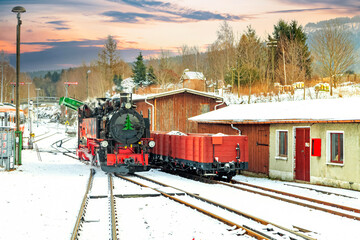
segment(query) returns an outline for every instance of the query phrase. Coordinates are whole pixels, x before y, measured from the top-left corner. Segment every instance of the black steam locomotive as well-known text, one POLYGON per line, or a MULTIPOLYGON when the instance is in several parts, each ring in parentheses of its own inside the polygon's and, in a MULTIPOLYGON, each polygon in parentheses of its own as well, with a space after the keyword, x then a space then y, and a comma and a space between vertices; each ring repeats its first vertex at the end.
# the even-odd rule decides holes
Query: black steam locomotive
POLYGON ((82 105, 78 109, 78 145, 77 154, 80 159, 90 161, 93 165, 100 164, 102 170, 106 172, 113 172, 123 174, 149 170, 148 160, 149 162, 149 149, 155 146, 155 142, 150 138, 149 119, 145 118, 136 111, 136 106, 132 103, 132 93, 121 93, 119 98, 108 99, 104 98, 98 98, 96 102, 82 105))

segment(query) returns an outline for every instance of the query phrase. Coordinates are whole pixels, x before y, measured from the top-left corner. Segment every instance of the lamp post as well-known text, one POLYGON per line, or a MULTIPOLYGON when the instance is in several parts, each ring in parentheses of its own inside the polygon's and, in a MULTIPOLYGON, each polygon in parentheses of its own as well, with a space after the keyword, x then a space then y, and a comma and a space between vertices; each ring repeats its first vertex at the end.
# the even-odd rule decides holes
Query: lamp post
POLYGON ((17 32, 16 37, 17 35, 16 42, 16 86, 15 84, 16 92, 16 120, 15 143, 16 147, 15 160, 15 164, 21 165, 21 153, 22 132, 20 131, 20 127, 19 106, 19 85, 20 63, 20 27, 22 23, 20 19, 21 13, 22 13, 26 12, 25 8, 21 6, 17 6, 12 9, 12 13, 13 12, 17 14, 17 32))

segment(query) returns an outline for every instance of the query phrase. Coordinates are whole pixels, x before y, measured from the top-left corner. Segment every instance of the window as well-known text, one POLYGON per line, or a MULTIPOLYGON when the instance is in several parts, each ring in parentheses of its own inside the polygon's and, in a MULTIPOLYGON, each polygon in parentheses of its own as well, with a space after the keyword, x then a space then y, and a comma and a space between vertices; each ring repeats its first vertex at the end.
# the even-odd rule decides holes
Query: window
POLYGON ((344 157, 343 150, 344 150, 343 147, 344 133, 342 132, 329 132, 329 150, 328 148, 329 156, 329 162, 334 163, 338 163, 342 164, 343 162, 344 157))
POLYGON ((277 155, 280 157, 287 157, 288 155, 288 131, 280 130, 281 131, 277 131, 277 155))
POLYGON ((207 103, 203 103, 205 104, 201 104, 201 114, 202 114, 206 113, 210 111, 210 105, 207 103))

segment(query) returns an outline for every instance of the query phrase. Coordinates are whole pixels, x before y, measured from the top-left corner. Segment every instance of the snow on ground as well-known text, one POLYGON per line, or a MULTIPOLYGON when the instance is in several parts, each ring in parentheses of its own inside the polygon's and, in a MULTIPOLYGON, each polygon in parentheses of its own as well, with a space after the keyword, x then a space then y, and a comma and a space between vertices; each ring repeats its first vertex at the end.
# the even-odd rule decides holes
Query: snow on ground
MULTIPOLYGON (((39 160, 35 150, 22 150, 22 161, 23 165, 19 166, 15 171, 6 172, 0 167, 0 207, 1 211, 0 218, 0 239, 69 239, 85 189, 89 173, 88 167, 74 159, 66 157, 61 154, 55 155, 45 152, 41 152, 41 161, 39 160)), ((66 136, 61 132, 38 142, 39 149, 46 148, 50 148, 50 144, 66 136)), ((53 133, 57 132, 56 127, 47 123, 45 127, 42 123, 35 131, 36 136, 45 137, 40 135, 49 131, 53 133)))
MULTIPOLYGON (((241 191, 220 185, 212 185, 188 180, 186 181, 182 178, 154 170, 148 172, 140 173, 141 175, 154 178, 161 182, 166 182, 170 185, 178 187, 187 191, 197 193, 206 198, 208 198, 260 218, 291 229, 295 226, 307 229, 317 233, 316 238, 325 240, 332 239, 336 240, 343 239, 354 239, 358 234, 358 230, 360 226, 360 222, 328 213, 280 201, 267 197, 256 194, 241 191)), ((253 181, 257 184, 270 188, 275 186, 286 191, 289 187, 285 189, 282 182, 261 178, 246 177, 246 181, 250 183, 253 181)), ((346 195, 351 195, 355 197, 350 200, 353 207, 359 206, 359 192, 340 189, 335 189, 319 186, 315 187, 327 191, 332 191, 346 195)), ((320 198, 316 192, 308 190, 307 193, 303 192, 305 196, 315 198, 320 198)), ((336 196, 323 194, 320 199, 326 201, 330 201, 336 196)), ((243 176, 238 176, 234 179, 240 180, 244 180, 243 176)), ((292 182, 291 185, 303 186, 301 184, 292 182)), ((309 187, 313 185, 305 185, 309 187)), ((344 197, 337 197, 341 199, 344 197)))
MULTIPOLYGON (((88 179, 90 167, 73 159, 60 154, 55 155, 49 152, 52 143, 68 137, 63 126, 44 121, 35 128, 35 135, 39 140, 46 136, 51 136, 36 143, 40 150, 41 160, 35 150, 23 150, 22 157, 23 164, 13 171, 6 172, 0 167, 0 239, 69 239, 76 219, 88 179)), ((296 226, 316 232, 315 236, 321 239, 357 239, 360 222, 288 203, 222 186, 200 183, 154 170, 140 174, 151 177, 194 193, 267 220, 289 228, 296 226)), ((243 239, 226 230, 226 226, 204 215, 162 197, 147 197, 149 198, 123 199, 116 198, 119 217, 120 235, 123 239, 243 239)), ((258 184, 264 186, 350 206, 360 208, 360 196, 359 192, 291 182, 291 183, 259 178, 236 176, 235 180, 258 184), (299 187, 310 187, 347 196, 328 195, 299 187)), ((96 228, 91 227, 97 220, 106 218, 106 199, 99 199, 93 206, 87 217, 89 221, 95 221, 89 225, 93 232, 88 239, 99 239, 96 228)), ((117 187, 120 180, 116 180, 114 194, 145 193, 151 193, 152 191, 127 183, 117 187)), ((103 187, 107 180, 107 176, 98 169, 96 178, 101 181, 93 185, 92 195, 106 195, 108 190, 103 187)), ((76 136, 70 141, 64 142, 63 146, 73 150, 76 146, 76 136)))

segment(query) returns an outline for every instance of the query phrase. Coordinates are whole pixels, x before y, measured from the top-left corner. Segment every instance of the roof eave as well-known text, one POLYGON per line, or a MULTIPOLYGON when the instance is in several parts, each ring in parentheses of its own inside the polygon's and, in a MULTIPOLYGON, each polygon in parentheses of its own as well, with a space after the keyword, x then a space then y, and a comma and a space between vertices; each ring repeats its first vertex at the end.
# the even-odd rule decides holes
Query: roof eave
POLYGON ((188 120, 190 121, 199 123, 216 124, 247 124, 247 125, 251 124, 255 125, 268 124, 290 124, 309 123, 360 123, 360 119, 355 119, 357 120, 287 120, 267 121, 242 121, 222 120, 211 120, 207 121, 195 120, 188 120))

